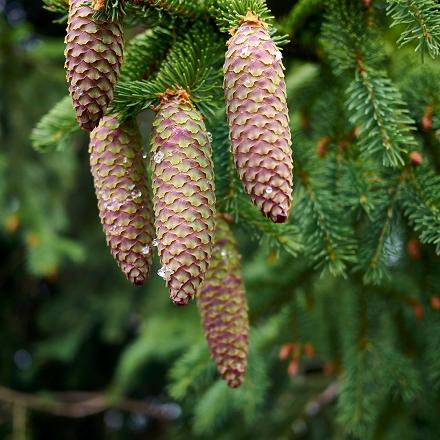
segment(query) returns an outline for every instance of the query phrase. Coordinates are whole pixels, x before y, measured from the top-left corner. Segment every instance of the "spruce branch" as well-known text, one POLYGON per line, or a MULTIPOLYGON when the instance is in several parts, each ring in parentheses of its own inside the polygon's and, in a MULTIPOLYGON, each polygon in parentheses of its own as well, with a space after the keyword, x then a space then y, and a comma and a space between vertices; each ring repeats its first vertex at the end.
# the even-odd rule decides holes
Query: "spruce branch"
POLYGON ((95 18, 99 20, 103 19, 115 21, 121 19, 126 13, 126 0, 91 0, 91 5, 95 12, 95 18))
POLYGON ((381 178, 374 172, 375 164, 374 160, 368 160, 357 158, 350 158, 343 163, 343 168, 340 189, 339 193, 347 210, 354 212, 356 219, 362 218, 359 211, 365 212, 371 222, 376 209, 376 194, 381 188, 381 178))
POLYGON ((214 167, 215 171, 216 187, 216 195, 217 205, 220 211, 231 214, 234 218, 238 218, 239 200, 239 196, 244 194, 243 186, 238 176, 231 151, 229 136, 229 128, 225 120, 217 121, 216 127, 212 133, 213 143, 212 141, 214 167))
POLYGON ((403 25, 405 29, 400 36, 397 42, 400 47, 413 42, 417 43, 415 50, 420 52, 423 60, 424 53, 427 51, 432 58, 436 58, 440 53, 440 5, 434 0, 387 0, 387 14, 391 16, 393 21, 391 26, 403 25))
POLYGON ((135 114, 152 106, 160 104, 161 96, 166 93, 177 93, 182 90, 189 94, 190 100, 206 115, 212 115, 214 110, 221 98, 221 64, 223 49, 223 45, 217 35, 207 23, 197 22, 182 39, 174 44, 160 68, 155 78, 149 81, 130 81, 121 82, 116 86, 113 104, 116 111, 124 117, 135 114))
POLYGON ((145 31, 135 36, 128 45, 125 51, 123 64, 121 70, 120 79, 121 83, 144 79, 148 78, 159 66, 160 61, 164 56, 170 45, 172 40, 172 34, 169 29, 162 27, 157 27, 145 31))
POLYGON ((210 10, 210 14, 215 20, 221 31, 225 33, 234 33, 248 13, 252 13, 252 15, 256 17, 264 23, 269 26, 269 32, 276 44, 280 46, 288 42, 288 37, 282 34, 278 35, 276 27, 275 28, 274 18, 266 4, 266 0, 213 0, 210 10))
POLYGON ((393 234, 395 230, 398 217, 398 202, 405 180, 406 173, 405 170, 397 175, 393 174, 385 176, 382 181, 387 182, 387 186, 383 185, 382 189, 376 192, 375 201, 375 207, 370 220, 361 232, 361 246, 359 252, 359 260, 356 267, 360 269, 364 272, 363 279, 364 283, 379 284, 388 273, 388 266, 396 248, 396 238, 393 234))
POLYGON ((67 14, 67 13, 69 9, 69 0, 43 0, 44 8, 52 12, 59 12, 67 14))
POLYGON ((417 169, 410 168, 405 183, 404 189, 401 193, 399 201, 402 205, 404 212, 415 231, 419 233, 419 237, 422 243, 431 244, 435 246, 436 253, 440 255, 440 177, 427 165, 417 169))
POLYGON ((238 221, 252 237, 271 248, 278 250, 282 249, 291 255, 296 256, 303 250, 303 246, 300 231, 297 225, 287 223, 285 224, 275 224, 269 220, 259 215, 259 211, 250 202, 244 193, 239 193, 237 198, 238 212, 238 221))
POLYGON ((297 151, 297 165, 298 185, 294 202, 293 210, 302 214, 298 219, 302 233, 305 238, 305 247, 306 253, 319 268, 326 269, 335 276, 345 276, 349 263, 355 261, 355 255, 357 246, 352 229, 351 218, 346 212, 337 194, 337 185, 335 181, 335 174, 334 165, 330 162, 334 159, 330 156, 324 161, 317 161, 313 154, 309 144, 305 143, 297 151))
POLYGON ((346 104, 352 125, 359 127, 360 133, 360 148, 369 155, 381 154, 384 166, 398 167, 404 165, 404 155, 410 146, 414 146, 415 142, 412 133, 414 129, 414 123, 408 112, 407 107, 399 91, 394 85, 385 72, 378 67, 382 57, 381 51, 376 43, 376 36, 370 29, 365 36, 365 29, 369 29, 366 23, 365 15, 362 10, 360 4, 346 3, 339 0, 331 0, 329 6, 329 11, 322 30, 322 42, 332 63, 336 75, 347 72, 353 74, 354 78, 346 91, 347 99, 346 104))
POLYGON ((328 269, 330 273, 336 276, 342 275, 345 276, 348 267, 348 263, 355 261, 356 242, 354 240, 351 228, 345 223, 340 221, 341 217, 339 217, 335 210, 338 204, 334 195, 327 189, 323 187, 317 188, 318 182, 310 181, 308 177, 302 175, 301 179, 303 186, 297 190, 301 192, 300 201, 296 206, 297 211, 302 212, 301 224, 306 238, 305 248, 307 253, 316 264, 318 268, 328 269))
POLYGON ((214 0, 210 10, 212 16, 215 17, 216 21, 222 32, 229 33, 230 31, 239 27, 242 21, 246 16, 249 11, 255 16, 264 22, 268 23, 272 21, 274 17, 272 16, 270 11, 266 4, 266 0, 214 0))
POLYGON ((159 11, 163 11, 169 14, 180 17, 185 18, 195 18, 206 10, 206 0, 131 0, 132 4, 138 5, 142 7, 153 7, 159 11))
POLYGON ((290 35, 294 34, 300 28, 310 15, 311 15, 324 5, 324 0, 299 0, 291 9, 287 16, 282 19, 278 27, 283 32, 290 35))
POLYGON ((371 156, 382 154, 382 162, 384 166, 398 167, 404 165, 404 155, 410 147, 415 146, 415 140, 412 134, 414 123, 398 90, 384 72, 373 70, 366 67, 359 60, 359 67, 355 78, 347 89, 347 106, 352 124, 359 128, 360 147, 363 152, 371 156))
POLYGON ((170 380, 169 391, 171 396, 175 399, 179 400, 183 399, 192 391, 202 388, 205 383, 212 381, 214 374, 214 365, 210 358, 208 348, 206 344, 201 342, 192 346, 190 350, 177 359, 170 371, 170 380))
POLYGON ((321 42, 331 63, 336 76, 346 72, 355 73, 358 69, 360 59, 364 66, 373 67, 377 67, 384 57, 383 49, 377 43, 377 36, 374 32, 368 25, 366 16, 361 6, 361 2, 347 2, 343 0, 329 0, 327 4, 327 12, 322 27, 321 42))
POLYGON ((34 148, 42 152, 49 152, 58 151, 63 150, 72 133, 79 132, 79 128, 76 119, 70 96, 66 96, 51 109, 38 123, 31 133, 31 140, 34 148))

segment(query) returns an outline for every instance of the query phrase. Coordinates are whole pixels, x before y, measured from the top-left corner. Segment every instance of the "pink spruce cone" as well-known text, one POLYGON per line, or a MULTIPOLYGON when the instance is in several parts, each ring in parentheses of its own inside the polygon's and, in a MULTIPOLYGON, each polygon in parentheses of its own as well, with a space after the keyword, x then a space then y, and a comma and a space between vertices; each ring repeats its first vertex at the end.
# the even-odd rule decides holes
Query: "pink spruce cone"
POLYGON ((131 122, 120 123, 115 116, 105 116, 91 134, 90 149, 90 157, 91 167, 98 203, 99 213, 110 251, 128 280, 137 285, 143 284, 148 278, 152 262, 153 252, 152 242, 154 237, 153 215, 150 195, 147 188, 147 182, 145 166, 143 162, 142 153, 137 126, 131 122))
POLYGON ((170 297, 176 305, 186 305, 195 295, 203 280, 211 258, 212 242, 215 225, 215 200, 213 166, 211 158, 211 146, 202 115, 198 111, 185 97, 174 96, 164 102, 160 107, 153 125, 152 144, 152 182, 154 198, 155 222, 159 254, 162 266, 158 274, 165 279, 170 292, 170 297))
POLYGON ((244 380, 247 364, 249 329, 247 300, 241 273, 240 255, 232 232, 227 221, 224 216, 218 214, 217 219, 214 245, 212 259, 204 282, 197 296, 197 303, 202 320, 205 334, 211 354, 216 364, 221 376, 231 388, 238 388, 244 380))
POLYGON ((65 55, 66 60, 65 65, 69 87, 78 122, 84 130, 91 131, 96 127, 113 98, 113 91, 118 77, 123 55, 123 39, 122 28, 118 22, 96 21, 92 18, 95 12, 87 0, 70 0, 69 20, 67 29, 65 55))
POLYGON ((224 86, 232 152, 239 175, 249 196, 262 213, 276 223, 281 223, 287 220, 291 204, 293 182, 291 141, 282 55, 271 38, 264 23, 249 12, 228 43, 228 49, 224 66, 224 86))

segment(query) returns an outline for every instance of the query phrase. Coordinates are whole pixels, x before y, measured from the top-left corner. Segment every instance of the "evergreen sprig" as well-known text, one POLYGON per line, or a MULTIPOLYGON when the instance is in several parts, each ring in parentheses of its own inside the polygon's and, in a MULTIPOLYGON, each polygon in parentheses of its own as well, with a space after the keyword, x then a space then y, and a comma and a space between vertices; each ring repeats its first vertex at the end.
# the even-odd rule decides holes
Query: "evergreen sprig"
POLYGON ((126 0, 100 0, 102 1, 95 0, 91 0, 91 6, 95 8, 95 9, 102 4, 101 9, 97 9, 95 15, 96 19, 100 20, 100 19, 116 21, 121 19, 126 13, 126 0))
POLYGON ((401 46, 414 42, 417 43, 415 50, 420 52, 423 58, 424 53, 428 52, 433 59, 440 55, 440 5, 434 0, 387 0, 387 14, 393 18, 392 26, 403 25, 405 29, 401 34, 397 42, 401 46))
POLYGON ((266 0, 214 0, 213 4, 210 9, 211 14, 215 19, 222 32, 228 33, 232 30, 238 28, 248 12, 251 12, 261 20, 270 24, 272 23, 274 18, 266 4, 266 0))
POLYGON ((183 18, 195 18, 204 12, 205 12, 207 0, 132 0, 133 4, 139 5, 143 7, 152 7, 170 14, 176 16, 183 18))
POLYGON ((43 0, 44 7, 48 10, 52 12, 56 12, 67 13, 69 8, 69 0, 43 0))
POLYGON ((319 269, 328 269, 330 273, 336 276, 341 275, 346 276, 349 263, 354 262, 356 253, 356 243, 354 239, 353 232, 348 222, 349 218, 345 217, 345 221, 341 221, 342 206, 338 202, 337 196, 318 178, 305 175, 301 177, 302 186, 297 189, 299 202, 293 208, 302 213, 300 220, 302 234, 306 239, 305 246, 306 252, 319 269))
POLYGON ((418 233, 422 243, 431 244, 435 246, 436 253, 440 255, 440 176, 433 171, 429 166, 423 166, 420 170, 409 169, 404 188, 400 196, 400 202, 403 206, 404 212, 411 224, 418 233))
POLYGON ((366 284, 378 284, 389 274, 389 270, 395 251, 399 248, 396 244, 398 234, 394 234, 398 223, 398 202, 403 187, 405 172, 398 174, 392 173, 382 177, 382 188, 377 190, 375 194, 374 209, 371 214, 371 218, 360 231, 361 240, 360 238, 359 258, 357 264, 357 268, 361 269, 363 275, 363 279, 366 284))
POLYGON ((79 131, 78 125, 70 96, 66 96, 59 102, 42 118, 33 130, 31 134, 31 140, 34 148, 42 152, 48 152, 59 151, 63 149, 72 134, 79 131))
POLYGON ((339 183, 334 179, 339 179, 338 173, 335 169, 334 155, 328 155, 325 160, 317 161, 314 152, 309 143, 303 141, 302 145, 297 146, 297 168, 298 182, 292 210, 302 214, 297 218, 301 232, 304 237, 305 252, 318 268, 326 270, 336 276, 346 276, 349 264, 355 261, 356 251, 357 246, 352 227, 352 219, 341 202, 338 192, 339 183))
POLYGON ((160 62, 171 44, 172 38, 172 33, 168 28, 160 27, 156 27, 142 32, 133 38, 125 49, 125 54, 120 76, 120 81, 125 82, 144 79, 148 78, 160 65, 160 62))
POLYGON ((277 250, 281 249, 296 257, 304 248, 300 231, 297 225, 293 224, 275 224, 258 214, 258 210, 250 203, 246 195, 242 193, 237 197, 238 213, 238 221, 246 230, 249 235, 258 240, 263 244, 265 244, 270 248, 277 250))
POLYGON ((290 35, 294 34, 300 26, 304 23, 307 18, 321 7, 323 6, 324 2, 323 0, 299 0, 291 9, 287 16, 282 19, 279 25, 279 29, 286 33, 290 35))
POLYGON ((322 40, 336 74, 348 72, 352 74, 354 78, 347 90, 347 99, 346 103, 351 123, 360 129, 360 148, 369 155, 382 154, 382 165, 396 167, 404 165, 404 155, 415 142, 412 133, 414 123, 408 112, 406 104, 403 100, 401 94, 380 66, 383 56, 376 44, 376 34, 367 24, 365 15, 361 7, 350 2, 348 5, 340 0, 332 0, 329 4, 329 8, 322 32, 322 40))
POLYGON ((400 93, 387 76, 385 72, 370 69, 361 65, 354 79, 347 90, 347 107, 350 115, 350 120, 354 126, 359 127, 360 147, 363 152, 371 156, 378 154, 382 155, 382 162, 384 166, 398 167, 404 165, 405 161, 404 157, 408 150, 415 145, 415 140, 412 134, 414 127, 414 122, 410 116, 400 93))
POLYGON ((343 0, 329 0, 327 3, 327 10, 322 27, 321 42, 332 65, 333 69, 337 75, 348 72, 353 73, 357 71, 359 66, 359 60, 366 66, 377 67, 384 57, 383 51, 377 44, 377 36, 373 29, 368 25, 366 16, 361 6, 361 2, 347 2, 343 0))
POLYGON ((194 25, 181 40, 175 43, 162 64, 155 78, 149 81, 142 80, 130 82, 120 82, 115 89, 114 107, 123 116, 135 114, 152 106, 160 103, 160 94, 170 91, 186 90, 190 94, 191 100, 206 115, 211 115, 221 97, 221 71, 220 66, 223 50, 223 45, 218 37, 212 30, 208 24, 199 22, 194 25))

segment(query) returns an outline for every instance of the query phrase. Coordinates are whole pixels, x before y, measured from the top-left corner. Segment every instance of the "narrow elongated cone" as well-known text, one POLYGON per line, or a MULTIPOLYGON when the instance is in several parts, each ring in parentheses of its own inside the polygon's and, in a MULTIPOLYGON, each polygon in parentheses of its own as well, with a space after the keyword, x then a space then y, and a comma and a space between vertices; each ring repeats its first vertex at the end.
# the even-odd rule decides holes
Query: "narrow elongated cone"
POLYGON ((171 298, 176 305, 185 305, 194 297, 203 279, 211 258, 212 240, 215 224, 215 201, 213 167, 211 157, 211 148, 202 115, 187 101, 175 97, 162 104, 153 125, 152 146, 152 179, 154 198, 155 222, 159 253, 162 266, 159 273, 167 282, 171 298))
POLYGON ((147 187, 146 172, 142 157, 142 153, 137 126, 131 122, 120 123, 116 117, 110 116, 105 116, 91 134, 90 149, 91 168, 98 202, 99 213, 108 244, 112 254, 128 280, 137 285, 143 284, 148 277, 152 262, 153 252, 152 242, 154 237, 153 214, 151 199, 147 187))
POLYGON ((246 191, 262 213, 276 223, 281 223, 287 220, 291 203, 292 185, 292 169, 291 138, 286 97, 286 89, 281 54, 272 40, 264 24, 249 13, 228 43, 228 49, 224 66, 224 87, 230 133, 231 147, 237 169, 246 191))
POLYGON ((227 381, 228 385, 233 388, 239 387, 243 381, 247 365, 248 341, 249 326, 248 321, 248 313, 245 289, 241 277, 240 256, 231 230, 226 220, 221 216, 217 216, 215 239, 211 263, 204 282, 197 296, 197 302, 209 348, 222 378, 227 381))
POLYGON ((69 18, 66 39, 65 56, 66 60, 65 65, 69 87, 78 122, 84 130, 90 131, 97 126, 113 97, 113 90, 119 75, 119 71, 123 55, 123 36, 120 24, 115 22, 95 21, 93 17, 94 11, 90 5, 91 1, 81 0, 70 0, 69 18))

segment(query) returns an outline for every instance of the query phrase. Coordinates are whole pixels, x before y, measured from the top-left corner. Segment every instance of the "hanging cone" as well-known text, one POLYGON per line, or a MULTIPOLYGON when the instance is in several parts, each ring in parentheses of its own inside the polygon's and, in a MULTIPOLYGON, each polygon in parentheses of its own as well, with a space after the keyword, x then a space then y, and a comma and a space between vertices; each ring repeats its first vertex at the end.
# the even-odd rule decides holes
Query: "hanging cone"
POLYGON ((286 89, 281 54, 272 40, 264 23, 249 12, 228 43, 228 49, 224 66, 224 87, 230 133, 231 147, 238 173, 249 196, 262 213, 276 223, 286 222, 290 211, 293 181, 292 170, 291 138, 286 97, 286 89))
POLYGON ((162 266, 158 274, 166 280, 171 298, 176 305, 185 305, 194 297, 207 269, 211 257, 212 239, 215 223, 215 201, 213 167, 211 157, 211 146, 202 116, 188 100, 181 95, 168 98, 160 107, 153 126, 152 145, 152 179, 154 198, 155 222, 159 253, 162 266))
POLYGON ((113 97, 113 90, 119 75, 119 71, 123 55, 123 36, 120 24, 115 22, 96 21, 92 18, 95 12, 90 5, 90 1, 82 0, 70 0, 69 20, 67 29, 65 55, 66 60, 65 65, 69 87, 78 122, 83 130, 92 131, 98 124, 113 97))
POLYGON ((153 252, 152 242, 154 237, 153 216, 150 196, 147 189, 146 172, 142 157, 142 153, 137 126, 131 122, 120 123, 115 116, 105 116, 91 134, 90 151, 91 170, 93 175, 100 217, 109 247, 113 256, 128 280, 137 285, 143 284, 148 277, 152 262, 153 252))
POLYGON ((243 381, 247 365, 248 341, 249 326, 248 321, 248 313, 245 289, 241 277, 240 256, 231 230, 228 223, 223 216, 217 216, 215 239, 211 263, 204 282, 197 296, 197 302, 209 348, 222 378, 233 388, 239 387, 243 381))

